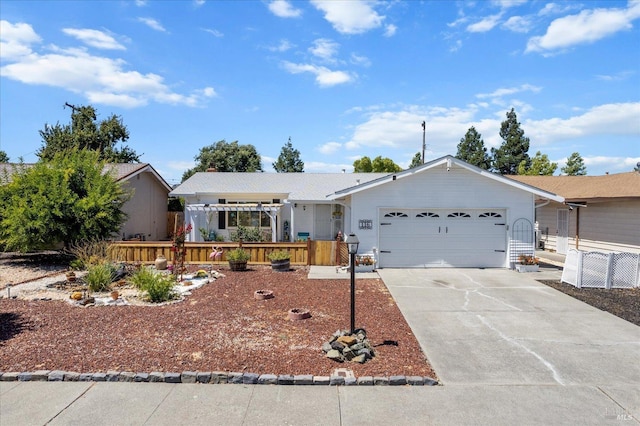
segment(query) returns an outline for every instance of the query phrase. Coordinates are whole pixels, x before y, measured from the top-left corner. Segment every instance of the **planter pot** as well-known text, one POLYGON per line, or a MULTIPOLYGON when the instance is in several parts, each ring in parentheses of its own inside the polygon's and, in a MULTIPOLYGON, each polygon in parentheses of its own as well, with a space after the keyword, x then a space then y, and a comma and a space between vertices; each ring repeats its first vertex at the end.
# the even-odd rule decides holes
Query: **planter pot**
POLYGON ((155 260, 155 266, 157 270, 166 270, 167 268, 167 260, 163 255, 159 255, 155 260))
POLYGON ((517 271, 522 273, 527 272, 538 272, 539 270, 539 265, 528 265, 516 264, 516 269, 517 271))
POLYGON ((112 291, 110 294, 113 300, 117 300, 119 297, 119 292, 117 291, 112 291))
POLYGON ((228 261, 231 272, 232 271, 245 271, 247 266, 247 261, 237 261, 230 260, 228 261))
POLYGON ((271 261, 271 266, 273 271, 284 272, 286 272, 290 270, 290 259, 285 259, 283 260, 275 260, 271 261))

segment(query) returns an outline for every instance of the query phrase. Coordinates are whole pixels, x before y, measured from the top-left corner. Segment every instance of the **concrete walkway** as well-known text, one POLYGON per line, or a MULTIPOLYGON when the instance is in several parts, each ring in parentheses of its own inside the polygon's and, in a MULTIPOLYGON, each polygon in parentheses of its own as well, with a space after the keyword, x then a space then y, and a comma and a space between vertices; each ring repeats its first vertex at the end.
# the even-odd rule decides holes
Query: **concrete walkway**
POLYGON ((150 383, 66 382, 0 382, 0 425, 82 425, 147 424, 154 425, 199 424, 252 425, 292 424, 299 425, 351 425, 392 424, 396 425, 539 424, 637 424, 640 417, 640 328, 575 300, 537 282, 534 278, 557 277, 559 270, 547 269, 540 273, 524 274, 503 270, 453 269, 402 270, 385 269, 379 271, 438 374, 443 386, 429 387, 405 386, 328 386, 214 385, 150 383))

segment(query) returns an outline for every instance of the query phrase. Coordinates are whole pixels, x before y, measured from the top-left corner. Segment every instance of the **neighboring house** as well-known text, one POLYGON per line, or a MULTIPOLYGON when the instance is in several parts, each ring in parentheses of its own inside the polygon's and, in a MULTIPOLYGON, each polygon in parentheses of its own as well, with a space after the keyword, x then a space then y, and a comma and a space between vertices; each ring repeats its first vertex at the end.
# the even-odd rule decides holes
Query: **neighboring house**
POLYGON ((234 173, 198 172, 172 191, 169 195, 185 197, 185 221, 193 227, 188 237, 190 241, 203 241, 198 228, 211 230, 228 238, 238 225, 258 226, 272 236, 272 241, 285 241, 308 237, 319 240, 334 240, 338 233, 356 233, 360 242, 359 253, 375 253, 379 267, 511 267, 521 253, 534 254, 533 226, 535 204, 551 200, 560 203, 564 201, 560 196, 483 170, 450 156, 445 156, 413 169, 391 174, 368 173, 338 174, 291 173, 234 173))
POLYGON ((595 176, 510 176, 510 178, 561 195, 566 199, 564 203, 552 202, 538 209, 536 218, 540 232, 541 239, 546 249, 554 250, 561 254, 566 254, 569 247, 587 251, 621 252, 640 253, 640 173, 635 172, 595 176))
MULTIPOLYGON (((167 204, 168 194, 171 188, 168 184, 155 170, 150 164, 142 163, 126 163, 122 164, 108 164, 104 170, 112 170, 117 180, 123 183, 124 187, 133 190, 132 198, 123 205, 123 211, 127 214, 128 218, 119 231, 118 236, 123 239, 138 238, 148 240, 163 240, 168 238, 167 231, 167 204)), ((5 183, 11 176, 14 166, 32 167, 31 163, 16 164, 0 163, 0 183, 5 183)))

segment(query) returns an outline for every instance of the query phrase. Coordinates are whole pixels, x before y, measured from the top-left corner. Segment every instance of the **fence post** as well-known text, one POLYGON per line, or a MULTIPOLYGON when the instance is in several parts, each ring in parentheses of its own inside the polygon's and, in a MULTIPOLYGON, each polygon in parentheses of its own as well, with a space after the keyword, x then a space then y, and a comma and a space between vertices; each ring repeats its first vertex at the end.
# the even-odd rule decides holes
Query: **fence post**
POLYGON ((613 252, 608 254, 607 270, 605 278, 605 289, 611 289, 612 287, 613 275, 613 264, 614 256, 613 252))
POLYGON ((578 288, 582 288, 582 281, 583 261, 583 253, 585 252, 579 251, 578 252, 577 262, 576 281, 576 287, 578 288))

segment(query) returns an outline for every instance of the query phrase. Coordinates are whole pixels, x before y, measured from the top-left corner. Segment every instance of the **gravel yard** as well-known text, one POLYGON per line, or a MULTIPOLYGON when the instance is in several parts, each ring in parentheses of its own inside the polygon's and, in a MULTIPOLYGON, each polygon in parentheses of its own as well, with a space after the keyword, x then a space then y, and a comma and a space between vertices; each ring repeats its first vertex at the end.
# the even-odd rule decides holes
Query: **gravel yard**
MULTIPOLYGON (((325 358, 322 346, 336 330, 350 327, 349 280, 308 280, 306 268, 296 268, 289 272, 272 272, 269 267, 253 266, 247 272, 232 272, 225 266, 219 269, 225 276, 196 290, 182 302, 161 306, 123 306, 77 307, 63 301, 0 299, 0 371, 61 370, 83 372, 105 372, 109 370, 140 372, 163 371, 223 371, 267 374, 294 374, 329 375, 337 368, 350 368, 356 376, 416 375, 437 378, 406 322, 380 279, 358 279, 356 285, 356 325, 366 329, 377 356, 364 364, 338 363, 325 358), (309 310, 312 318, 295 321, 288 319, 288 311, 295 308, 309 310), (271 290, 275 298, 257 301, 253 296, 256 290, 271 290)), ((38 266, 36 261, 4 258, 0 260, 0 271, 3 280, 10 276, 13 283, 64 270, 64 265, 38 266)))

